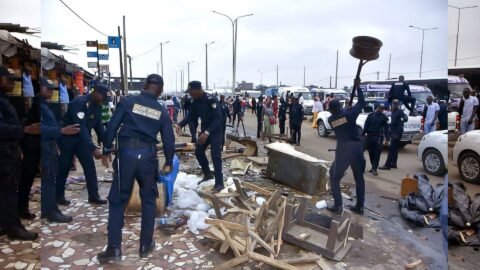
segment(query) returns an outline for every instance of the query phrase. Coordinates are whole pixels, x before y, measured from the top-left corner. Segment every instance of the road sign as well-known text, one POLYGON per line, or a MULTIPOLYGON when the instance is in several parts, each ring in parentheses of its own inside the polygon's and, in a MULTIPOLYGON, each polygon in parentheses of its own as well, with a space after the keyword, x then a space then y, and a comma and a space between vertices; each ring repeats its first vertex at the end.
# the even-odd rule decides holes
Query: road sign
POLYGON ((87 57, 92 57, 97 58, 98 55, 96 51, 88 51, 87 53, 87 57))
POLYGON ((100 73, 108 73, 109 71, 109 65, 100 65, 100 73))
POLYGON ((111 48, 120 48, 120 44, 121 40, 119 36, 109 36, 108 39, 108 46, 111 48))
POLYGON ((101 50, 108 50, 109 48, 108 44, 98 44, 98 49, 101 50))
POLYGON ((109 55, 107 54, 99 54, 98 57, 99 60, 109 60, 109 55))
POLYGON ((97 41, 86 41, 87 47, 97 47, 97 41))
POLYGON ((88 68, 97 68, 97 62, 88 62, 88 68))

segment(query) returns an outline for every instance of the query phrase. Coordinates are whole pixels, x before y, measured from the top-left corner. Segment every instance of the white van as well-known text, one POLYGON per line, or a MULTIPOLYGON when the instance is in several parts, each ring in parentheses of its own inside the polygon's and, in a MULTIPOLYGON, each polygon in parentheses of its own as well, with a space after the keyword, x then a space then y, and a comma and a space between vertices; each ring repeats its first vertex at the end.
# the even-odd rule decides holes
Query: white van
POLYGON ((285 98, 288 92, 289 95, 293 93, 296 98, 301 93, 304 100, 303 105, 305 114, 312 114, 312 110, 313 108, 314 102, 313 98, 309 89, 304 87, 280 87, 278 91, 278 96, 279 98, 283 96, 285 98))
POLYGON ((328 89, 318 88, 314 88, 311 90, 312 94, 316 94, 322 101, 325 101, 328 96, 332 93, 334 94, 335 98, 341 100, 348 99, 349 97, 348 93, 346 91, 339 89, 328 89))

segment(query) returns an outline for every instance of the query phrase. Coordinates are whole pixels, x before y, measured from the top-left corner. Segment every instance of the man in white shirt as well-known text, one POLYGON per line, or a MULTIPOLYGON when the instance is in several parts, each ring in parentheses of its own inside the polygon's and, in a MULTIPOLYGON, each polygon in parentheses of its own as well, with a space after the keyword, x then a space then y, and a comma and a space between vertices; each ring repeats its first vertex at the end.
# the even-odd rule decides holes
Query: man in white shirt
POLYGON ((470 131, 474 129, 475 125, 474 120, 479 103, 478 99, 475 97, 470 95, 470 90, 469 88, 465 88, 463 92, 463 97, 464 97, 460 103, 459 110, 460 115, 461 113, 461 117, 460 130, 461 134, 463 134, 470 131))
POLYGON ((433 102, 433 97, 428 95, 427 99, 427 103, 424 108, 423 114, 424 120, 424 134, 426 135, 430 133, 431 132, 436 130, 436 121, 438 117, 438 114, 440 110, 438 103, 433 102))
POLYGON ((312 111, 313 113, 313 119, 312 128, 317 128, 317 121, 316 121, 318 113, 322 111, 323 111, 323 105, 318 96, 317 95, 314 99, 314 103, 312 111))

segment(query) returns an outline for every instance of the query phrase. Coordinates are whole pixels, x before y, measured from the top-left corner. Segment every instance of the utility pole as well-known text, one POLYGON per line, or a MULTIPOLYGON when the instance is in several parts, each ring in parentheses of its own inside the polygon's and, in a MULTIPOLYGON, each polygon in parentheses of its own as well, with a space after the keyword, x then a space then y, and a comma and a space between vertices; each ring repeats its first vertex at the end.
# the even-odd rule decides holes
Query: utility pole
POLYGON ((212 44, 216 41, 211 41, 213 42, 207 43, 205 44, 206 58, 206 74, 205 72, 206 76, 205 81, 206 89, 208 89, 208 45, 212 44))
POLYGON ((337 49, 336 60, 336 65, 335 80, 335 89, 337 88, 338 74, 338 60, 339 52, 337 49))
POLYGON ((438 28, 439 27, 428 28, 424 28, 418 27, 411 25, 408 27, 413 28, 423 31, 422 32, 422 39, 421 50, 420 67, 419 76, 421 79, 422 69, 423 57, 424 39, 424 34, 426 30, 433 30, 438 28))
POLYGON ((278 73, 278 65, 276 65, 276 86, 278 87, 279 86, 278 73))
POLYGON ((96 45, 97 59, 97 73, 99 78, 101 77, 100 75, 100 71, 99 56, 99 44, 97 39, 96 42, 97 47, 96 45))
POLYGON ((377 73, 377 80, 379 80, 379 76, 380 72, 379 71, 375 72, 377 73))
MULTIPOLYGON (((124 78, 126 78, 127 78, 127 55, 126 36, 126 23, 125 14, 123 17, 123 49, 124 47, 123 56, 123 60, 124 68, 123 70, 124 74, 124 78)), ((128 95, 128 89, 127 80, 125 79, 124 82, 124 89, 125 95, 128 95)))
MULTIPOLYGON (((124 83, 124 78, 125 80, 123 69, 123 65, 122 48, 122 42, 120 42, 119 45, 119 53, 120 65, 121 79, 122 91, 122 95, 125 96, 125 88, 123 87, 124 83)), ((122 37, 121 34, 120 26, 118 26, 118 35, 120 38, 122 37)))
POLYGON ((330 76, 330 82, 329 87, 331 90, 332 86, 332 76, 330 76))
POLYGON ((388 72, 387 79, 390 79, 390 75, 391 65, 391 54, 390 52, 389 57, 388 72))
MULTIPOLYGON (((161 73, 162 79, 164 76, 163 59, 163 47, 164 43, 165 45, 169 43, 171 41, 167 41, 165 42, 161 42, 160 45, 160 59, 161 73)), ((158 70, 157 71, 158 73, 158 70)))
POLYGON ((466 9, 479 7, 475 5, 475 6, 460 7, 452 6, 453 5, 448 5, 449 7, 454 8, 458 10, 457 30, 456 41, 455 53, 455 57, 454 66, 457 66, 458 45, 459 39, 459 30, 460 22, 461 10, 466 9))
POLYGON ((128 55, 127 56, 129 60, 130 76, 130 82, 129 89, 134 89, 132 88, 133 84, 132 71, 131 57, 132 56, 128 55))
POLYGON ((303 86, 306 86, 306 66, 304 66, 303 79, 303 86))

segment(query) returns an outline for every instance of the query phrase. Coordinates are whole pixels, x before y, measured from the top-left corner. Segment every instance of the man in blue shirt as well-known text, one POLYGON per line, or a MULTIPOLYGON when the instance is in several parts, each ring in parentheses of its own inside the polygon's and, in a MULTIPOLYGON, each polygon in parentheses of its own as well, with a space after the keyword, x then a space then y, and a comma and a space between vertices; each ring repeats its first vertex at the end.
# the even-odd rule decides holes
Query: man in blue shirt
POLYGON ((373 175, 377 176, 378 174, 377 169, 378 167, 384 140, 388 133, 388 119, 384 112, 384 104, 380 104, 375 112, 369 114, 365 122, 363 130, 363 136, 367 135, 366 140, 366 147, 368 151, 370 160, 372 166, 370 171, 373 175))
POLYGON ((402 102, 405 106, 410 112, 411 115, 417 115, 415 104, 416 103, 416 99, 411 95, 411 91, 408 84, 404 81, 404 76, 402 75, 400 76, 399 77, 399 82, 397 82, 393 83, 390 89, 388 98, 389 102, 392 102, 392 100, 397 99, 402 102), (407 95, 405 95, 405 90, 407 93, 407 95))
POLYGON ((204 177, 201 182, 206 181, 212 178, 212 174, 210 169, 208 160, 205 153, 206 149, 210 144, 211 150, 211 154, 214 167, 215 180, 215 184, 212 191, 217 192, 221 191, 224 187, 221 153, 222 151, 222 139, 223 131, 221 126, 223 117, 222 114, 222 107, 216 98, 204 92, 200 81, 191 81, 187 92, 192 96, 193 100, 189 113, 176 127, 177 133, 181 133, 181 128, 192 122, 198 122, 199 117, 201 121, 200 131, 201 131, 196 144, 195 154, 204 174, 204 177))
POLYGON ((383 170, 390 170, 391 168, 396 169, 397 167, 398 152, 400 148, 400 145, 403 132, 404 123, 407 122, 408 118, 400 108, 399 100, 395 99, 392 103, 392 107, 391 122, 389 128, 390 145, 389 146, 387 159, 384 165, 378 169, 383 170))
POLYGON ((342 109, 338 99, 333 99, 329 105, 329 110, 332 114, 327 120, 334 131, 337 141, 335 153, 335 159, 330 169, 330 180, 331 190, 334 200, 334 205, 327 207, 327 210, 331 211, 337 214, 343 214, 343 209, 342 198, 340 186, 340 182, 349 165, 352 169, 356 185, 356 191, 357 201, 355 206, 350 206, 350 210, 359 214, 363 214, 365 192, 364 169, 363 142, 359 129, 356 124, 356 120, 366 103, 361 89, 357 87, 358 95, 358 101, 352 108, 342 109))

